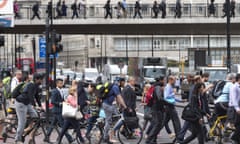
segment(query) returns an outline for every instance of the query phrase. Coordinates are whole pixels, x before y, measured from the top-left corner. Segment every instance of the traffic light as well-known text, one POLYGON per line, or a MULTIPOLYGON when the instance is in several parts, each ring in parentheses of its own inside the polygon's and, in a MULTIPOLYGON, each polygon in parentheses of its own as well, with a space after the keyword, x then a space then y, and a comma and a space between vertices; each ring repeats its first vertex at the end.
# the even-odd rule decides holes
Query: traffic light
POLYGON ((59 34, 54 31, 53 30, 51 39, 52 43, 51 52, 53 54, 61 52, 63 49, 63 45, 61 43, 62 38, 61 34, 59 34))
POLYGON ((0 36, 0 46, 4 46, 5 41, 4 36, 0 36))

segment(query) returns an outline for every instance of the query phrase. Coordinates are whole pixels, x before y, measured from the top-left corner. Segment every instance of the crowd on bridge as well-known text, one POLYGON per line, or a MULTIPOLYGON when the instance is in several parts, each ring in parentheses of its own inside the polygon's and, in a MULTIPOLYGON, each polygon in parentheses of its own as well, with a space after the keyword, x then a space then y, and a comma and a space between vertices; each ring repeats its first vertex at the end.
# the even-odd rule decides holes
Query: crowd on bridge
MULTIPOLYGON (((87 6, 85 0, 79 0, 81 1, 75 0, 70 6, 66 4, 67 3, 63 0, 59 0, 56 4, 55 8, 50 0, 49 1, 45 11, 48 16, 49 17, 53 17, 57 19, 62 18, 70 17, 71 14, 72 19, 81 17, 85 19, 87 18, 88 7, 87 6), (67 13, 69 8, 72 10, 72 14, 67 13)), ((129 13, 130 8, 127 2, 127 0, 123 0, 118 2, 117 5, 111 4, 111 0, 107 0, 106 4, 102 7, 105 11, 104 13, 104 17, 105 19, 114 17, 113 14, 115 14, 117 19, 122 18, 131 18, 129 17, 135 18, 138 16, 139 18, 143 18, 142 13, 142 4, 140 0, 137 0, 134 5, 133 10, 134 8, 134 13, 131 17, 129 13)), ((151 8, 151 14, 152 18, 158 18, 158 15, 161 14, 161 18, 166 18, 167 14, 167 5, 166 0, 162 0, 161 2, 155 1, 153 1, 153 4, 151 8)), ((41 3, 37 2, 32 6, 32 15, 31 20, 32 20, 36 17, 41 20, 40 13, 40 4, 41 3)), ((182 16, 182 4, 180 0, 176 0, 176 2, 174 10, 174 17, 177 18, 181 18, 182 16)), ((208 5, 208 12, 207 17, 214 16, 216 15, 217 8, 216 10, 215 0, 211 0, 209 4, 208 5)), ((229 9, 230 13, 230 17, 235 17, 235 10, 236 4, 235 0, 231 0, 229 9)), ((15 1, 14 4, 14 8, 15 18, 21 18, 20 11, 20 6, 19 6, 17 1, 15 1)), ((228 7, 226 1, 223 5, 223 10, 222 8, 223 13, 222 18, 226 17, 228 7)))
MULTIPOLYGON (((122 126, 121 119, 111 129, 112 117, 118 109, 125 115, 130 114, 137 117, 137 96, 142 95, 140 106, 144 106, 144 120, 143 129, 145 132, 146 144, 157 144, 158 135, 164 126, 172 139, 173 138, 174 143, 186 144, 190 143, 193 139, 197 138, 199 144, 203 144, 208 140, 207 131, 204 120, 205 116, 209 121, 212 119, 216 120, 216 118, 227 115, 224 121, 226 131, 230 129, 233 133, 230 138, 234 144, 240 144, 240 138, 240 74, 229 73, 220 89, 217 84, 208 84, 209 73, 190 75, 185 79, 180 79, 173 75, 163 76, 157 77, 153 83, 147 82, 144 85, 144 89, 142 94, 136 86, 136 79, 131 76, 126 80, 120 77, 113 83, 98 81, 98 83, 88 83, 83 80, 79 81, 73 80, 66 96, 62 88, 66 85, 66 81, 59 79, 56 80, 56 84, 51 91, 50 100, 52 106, 51 111, 53 118, 51 125, 59 124, 62 128, 60 134, 57 139, 57 143, 60 144, 64 134, 70 143, 75 140, 68 132, 69 127, 73 127, 77 131, 77 136, 82 143, 86 142, 93 126, 99 116, 101 108, 105 114, 105 122, 103 134, 103 141, 109 144, 117 142, 115 138, 115 133, 122 126), (87 119, 84 117, 80 120, 87 120, 88 124, 84 138, 80 130, 79 120, 74 117, 63 117, 62 113, 64 101, 73 107, 77 107, 82 114, 85 115, 84 108, 88 106, 90 115, 92 115, 87 119), (190 107, 191 117, 186 108, 181 117, 185 120, 183 126, 181 127, 180 119, 176 109, 176 103, 186 103, 190 103, 185 107, 190 107), (214 101, 214 111, 212 112, 209 107, 209 99, 208 94, 210 89, 221 91, 214 101), (183 99, 177 96, 180 83, 190 85, 188 96, 183 99), (104 85, 104 89, 105 97, 100 98, 99 87, 104 85), (168 124, 171 119, 173 126, 173 131, 169 128, 168 124), (187 130, 191 130, 191 135, 186 137, 187 130)), ((31 126, 31 122, 26 129, 27 114, 33 118, 39 117, 35 109, 44 109, 41 99, 43 99, 40 88, 43 78, 43 74, 33 74, 35 75, 22 74, 22 71, 17 70, 13 78, 9 71, 3 76, 0 82, 1 94, 1 104, 0 117, 2 121, 6 117, 14 117, 13 113, 7 113, 10 111, 16 111, 17 119, 17 129, 15 139, 16 143, 23 143, 22 135, 31 126)), ((44 141, 49 142, 53 127, 47 128, 47 137, 44 138, 44 141)), ((4 126, 0 124, 0 134, 4 126)), ((30 142, 33 135, 30 134, 30 142)), ((0 141, 3 139, 1 134, 0 141)), ((133 134, 131 138, 135 138, 133 134)))

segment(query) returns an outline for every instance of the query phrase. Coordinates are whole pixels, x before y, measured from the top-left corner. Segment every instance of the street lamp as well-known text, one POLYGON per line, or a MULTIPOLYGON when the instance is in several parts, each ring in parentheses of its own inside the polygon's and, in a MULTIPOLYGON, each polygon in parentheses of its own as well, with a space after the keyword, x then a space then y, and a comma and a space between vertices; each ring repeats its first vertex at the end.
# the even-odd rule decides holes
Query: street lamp
POLYGON ((231 70, 231 55, 230 46, 231 48, 230 44, 231 40, 230 35, 230 0, 226 0, 227 10, 227 14, 226 12, 227 16, 227 26, 226 24, 227 28, 226 26, 227 36, 227 65, 228 71, 230 74, 231 70))

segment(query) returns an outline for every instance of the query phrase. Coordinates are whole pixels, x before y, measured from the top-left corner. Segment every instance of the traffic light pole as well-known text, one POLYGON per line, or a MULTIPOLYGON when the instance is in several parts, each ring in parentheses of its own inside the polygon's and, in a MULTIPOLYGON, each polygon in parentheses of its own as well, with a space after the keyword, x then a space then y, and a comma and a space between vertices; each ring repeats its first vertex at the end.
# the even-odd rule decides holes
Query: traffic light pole
POLYGON ((230 52, 231 48, 230 43, 231 43, 230 32, 230 0, 226 0, 227 10, 227 26, 226 30, 227 36, 227 63, 228 73, 232 72, 231 71, 231 50, 230 52))
POLYGON ((45 61, 46 63, 45 67, 46 65, 45 69, 46 68, 46 93, 45 99, 46 105, 46 116, 47 124, 49 124, 49 94, 50 96, 49 87, 49 71, 50 73, 49 66, 49 51, 51 47, 50 43, 49 45, 50 39, 49 37, 50 31, 49 19, 47 16, 46 23, 46 56, 45 61))

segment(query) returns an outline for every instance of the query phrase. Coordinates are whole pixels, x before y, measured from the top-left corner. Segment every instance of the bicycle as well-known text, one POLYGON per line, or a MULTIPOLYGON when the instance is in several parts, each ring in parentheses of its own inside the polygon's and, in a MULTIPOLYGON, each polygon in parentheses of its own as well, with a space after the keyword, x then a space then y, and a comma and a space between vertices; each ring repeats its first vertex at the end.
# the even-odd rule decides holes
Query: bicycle
POLYGON ((229 134, 229 131, 226 131, 225 124, 226 118, 227 120, 227 115, 223 115, 225 116, 220 116, 216 117, 215 121, 213 121, 212 126, 211 126, 208 134, 209 138, 215 141, 216 143, 217 144, 222 144, 225 142, 223 141, 225 137, 226 139, 226 135, 230 135, 231 131, 229 134))
MULTIPOLYGON (((30 124, 28 123, 33 123, 33 126, 32 126, 27 130, 23 133, 22 137, 22 141, 24 142, 26 138, 26 136, 30 135, 32 132, 32 138, 30 138, 29 143, 32 144, 30 143, 36 144, 36 141, 40 139, 42 139, 42 137, 46 138, 47 136, 46 131, 47 125, 46 116, 40 115, 44 112, 37 109, 38 117, 29 119, 27 119, 27 123, 26 125, 30 124), (43 133, 43 137, 42 135, 43 133)), ((5 126, 4 130, 2 134, 3 140, 3 142, 7 142, 8 137, 9 138, 14 139, 15 137, 15 133, 12 133, 12 129, 15 131, 17 131, 17 124, 18 126, 17 116, 13 118, 6 118, 6 119, 1 121, 0 124, 5 126)), ((57 127, 53 127, 54 131, 59 135, 59 131, 57 127)))
POLYGON ((128 144, 126 143, 133 144, 137 144, 141 143, 143 136, 143 131, 141 127, 137 122, 136 124, 138 118, 136 117, 131 117, 134 118, 130 121, 128 121, 126 117, 123 116, 123 114, 121 114, 122 125, 120 129, 118 131, 117 129, 117 134, 118 140, 119 140, 121 144, 128 144))
POLYGON ((102 142, 103 136, 103 134, 104 124, 105 126, 104 122, 104 118, 100 117, 99 117, 95 123, 90 123, 93 124, 93 127, 91 131, 90 132, 90 133, 87 138, 88 139, 90 144, 100 144, 102 142))

